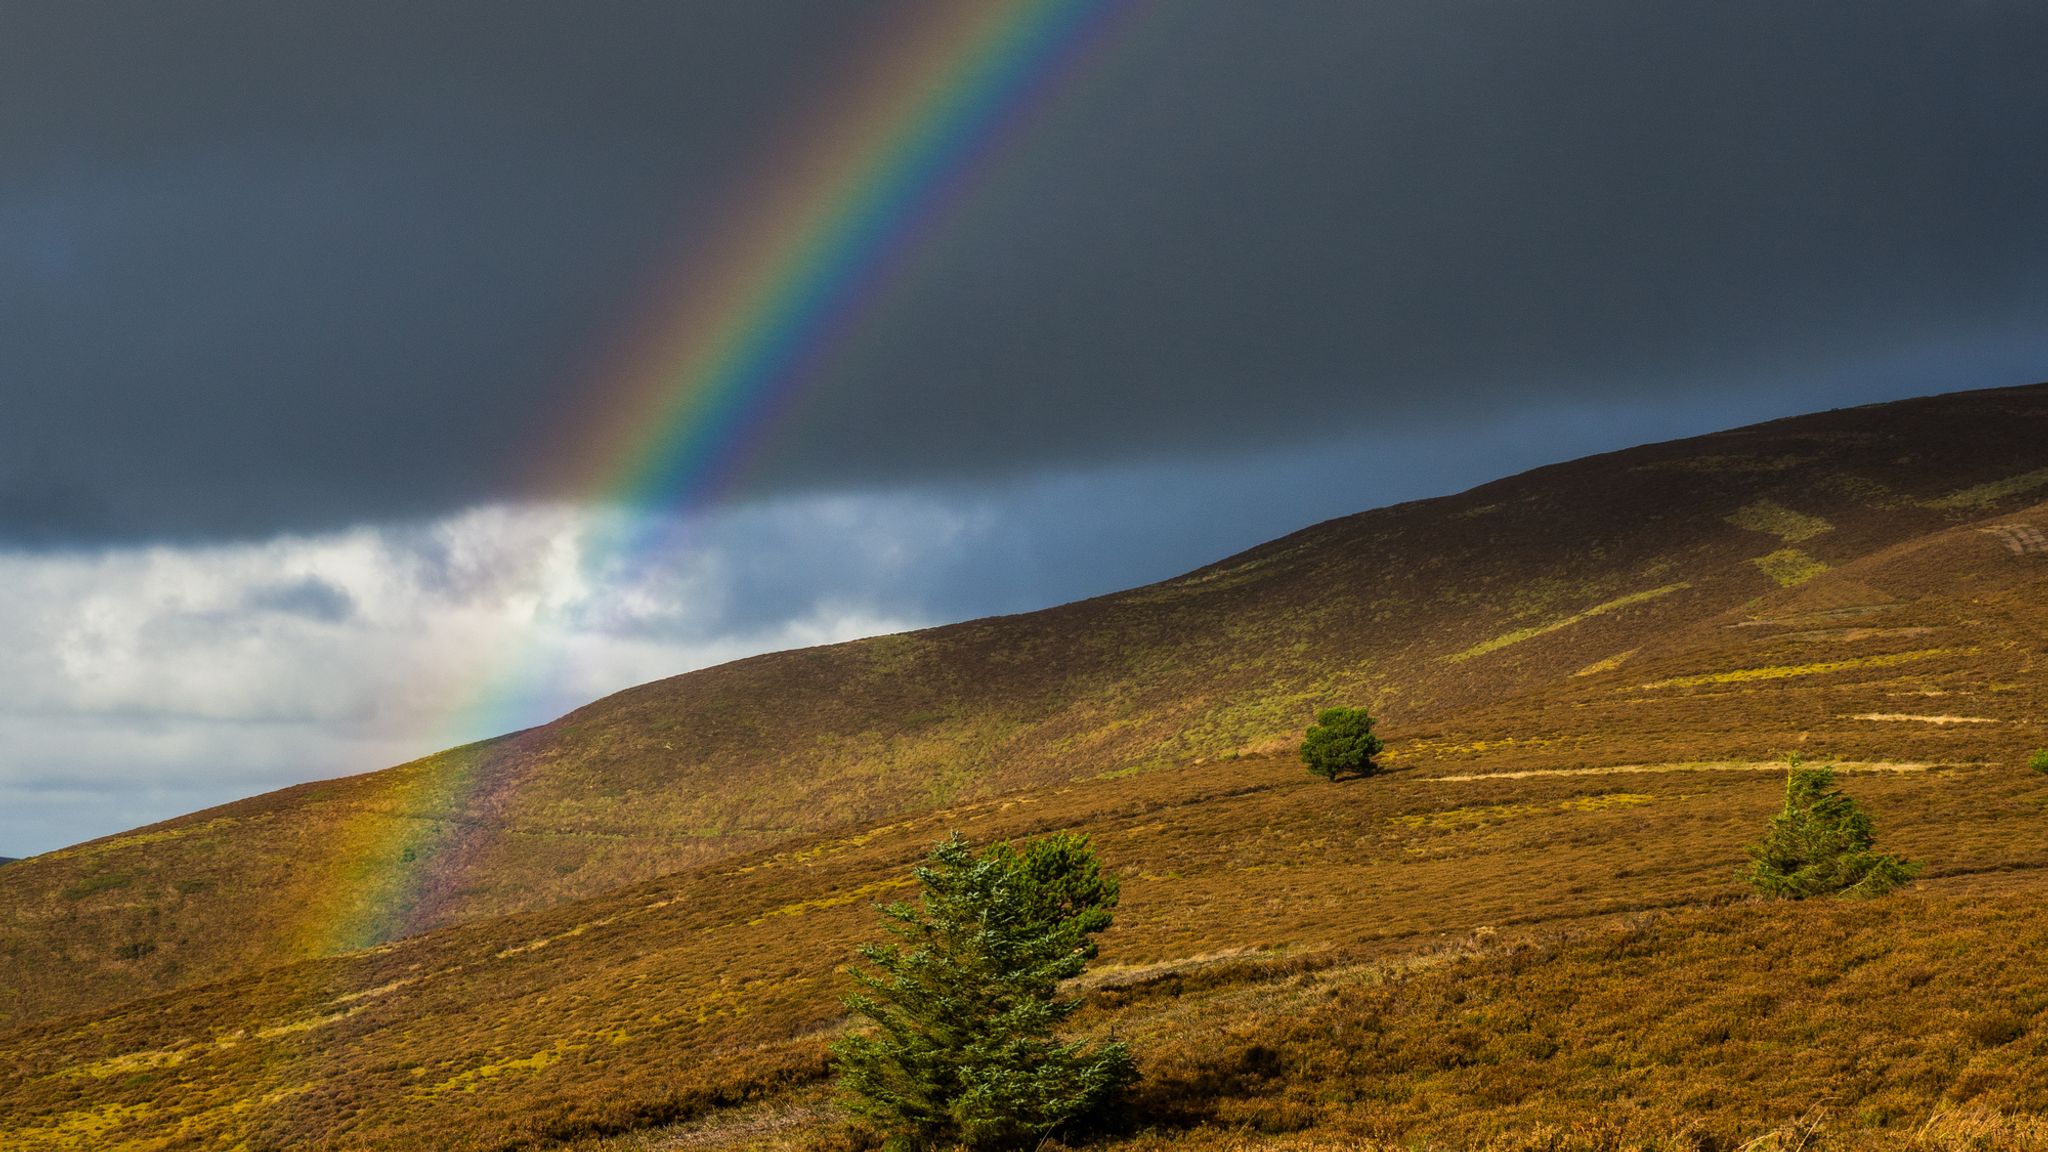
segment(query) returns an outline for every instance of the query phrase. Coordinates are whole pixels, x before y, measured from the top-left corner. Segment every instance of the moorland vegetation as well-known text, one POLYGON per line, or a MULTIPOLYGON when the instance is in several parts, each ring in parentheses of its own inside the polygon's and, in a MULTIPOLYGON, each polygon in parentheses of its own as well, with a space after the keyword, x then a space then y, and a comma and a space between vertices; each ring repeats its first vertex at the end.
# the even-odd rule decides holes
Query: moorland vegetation
POLYGON ((9 865, 0 890, 0 1147, 35 1152, 446 1150, 812 1148, 843 1129, 829 1050, 848 1025, 840 966, 873 931, 873 905, 910 895, 931 844, 956 828, 979 844, 1085 834, 1122 896, 1057 1036, 1121 1040, 1144 1073, 1096 1148, 1696 1149, 2042 1149, 2048 1112, 2048 775, 2028 770, 2048 715, 2048 387, 1845 410, 1612 454, 1318 526, 1173 581, 1034 614, 758 658, 621 693, 547 726, 378 773, 294 789, 9 865), (1923 865, 1913 885, 1879 900, 1760 900, 1738 872, 1746 850, 1787 808, 1786 749, 1828 765, 1895 857, 1923 865), (1340 702, 1368 706, 1386 743, 1370 786, 1334 788, 1306 773, 1296 750, 1305 721, 1340 702), (308 936, 304 910, 338 901, 354 934, 308 936))

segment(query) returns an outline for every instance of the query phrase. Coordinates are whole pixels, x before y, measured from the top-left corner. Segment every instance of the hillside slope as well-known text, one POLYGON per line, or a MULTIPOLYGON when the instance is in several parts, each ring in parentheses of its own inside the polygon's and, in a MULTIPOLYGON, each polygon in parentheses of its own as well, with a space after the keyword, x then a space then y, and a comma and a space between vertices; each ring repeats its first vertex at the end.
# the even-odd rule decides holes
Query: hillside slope
POLYGON ((2048 647, 2048 390, 2035 387, 1828 414, 1551 468, 1462 495, 1327 524, 1174 582, 1048 612, 745 662, 622 693, 543 729, 400 769, 283 793, 9 867, 9 985, 43 995, 0 1040, 0 1146, 10 1149, 759 1147, 766 1132, 801 1148, 834 1120, 818 1095, 845 959, 928 844, 955 828, 982 839, 1074 827, 1094 836, 1126 892, 1082 1023, 1130 1038, 1148 1075, 1130 1148, 1241 1146, 1245 1127, 1334 1140, 1540 1148, 1733 1147, 1801 1115, 1828 1115, 1842 1147, 1896 1147, 1940 1114, 1970 1117, 2017 1149, 2048 1107, 2048 980, 2034 963, 2048 930, 2048 779, 2023 764, 2047 739, 2041 669, 2048 647), (1784 754, 1829 762, 1877 818, 1883 845, 1927 866, 1910 893, 1871 905, 1747 902, 1734 869, 1778 799, 1784 754), (292 848, 348 828, 342 857, 455 792, 469 836, 419 843, 462 856, 455 888, 422 892, 411 912, 444 925, 364 950, 276 964, 298 921, 286 901, 338 876, 373 894, 386 877, 360 860, 295 872, 292 848), (1303 774, 1290 742, 1313 703, 1364 698, 1388 713, 1392 774, 1334 786, 1303 774), (760 817, 759 835, 663 840, 663 820, 760 817), (211 958, 220 983, 173 971, 164 994, 134 1000, 161 955, 211 958), (50 963, 108 924, 135 955, 50 963), (946 760, 942 737, 992 717, 1017 725, 946 760), (521 781, 479 803, 464 770, 521 781), (233 914, 271 918, 241 940, 221 928, 233 914))
POLYGON ((1316 706, 1364 701, 1385 718, 1402 764, 1452 763, 1510 751, 1521 765, 1597 764, 1623 745, 1660 759, 1771 758, 1801 739, 1885 761, 1895 745, 1983 749, 1996 734, 2001 757, 2031 719, 2014 713, 1993 725, 1843 718, 1931 713, 1905 697, 1872 698, 1857 668, 1887 682, 2030 685, 2029 609, 1996 581, 2029 580, 2046 517, 2024 512, 2048 487, 2048 385, 1820 414, 1548 467, 1460 494, 1333 520, 1160 585, 1035 613, 747 660, 622 692, 543 727, 372 774, 291 789, 10 865, 0 892, 0 1029, 469 921, 595 900, 620 886, 682 871, 713 876, 720 865, 1025 792, 1073 794, 1072 813, 1100 812, 1129 786, 1170 793, 1285 748, 1316 706), (1885 580, 1985 580, 1985 616, 1922 624, 1922 586, 1887 592, 1885 580), (1715 699, 1763 685, 1771 720, 1731 728, 1715 699), (1762 668, 1763 680, 1687 681, 1762 668), (1805 690, 1842 682, 1839 698, 1805 690))

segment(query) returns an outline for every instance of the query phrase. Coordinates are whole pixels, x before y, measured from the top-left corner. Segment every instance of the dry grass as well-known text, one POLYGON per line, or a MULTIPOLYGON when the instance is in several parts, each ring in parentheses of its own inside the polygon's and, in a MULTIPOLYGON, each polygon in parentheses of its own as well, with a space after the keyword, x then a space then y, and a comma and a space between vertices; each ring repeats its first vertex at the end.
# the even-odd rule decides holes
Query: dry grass
MULTIPOLYGON (((1415 974, 1450 964, 1469 983, 1494 954, 1440 945, 1490 927, 1500 939, 1550 939, 1559 983, 1593 981, 1604 945, 1576 944, 1604 918, 1691 907, 1698 926, 1659 939, 1723 939, 1716 965, 1765 938, 1823 939, 1811 925, 1788 934, 1786 915, 1882 933, 1929 934, 1907 949, 1957 988, 1993 989, 1939 956, 2002 915, 2012 948, 2032 947, 2025 907, 1970 876, 2030 886, 2048 860, 2038 832, 2048 785, 2022 769, 1968 768, 1846 777, 1878 817, 1884 846, 1930 864, 1929 894, 1966 885, 1927 915, 1860 921, 1856 907, 1782 910, 1741 903, 1734 866, 1779 797, 1773 773, 1671 773, 1630 777, 1626 792, 1604 779, 1568 776, 1448 782, 1414 770, 1333 787, 1281 758, 1222 764, 956 808, 870 834, 829 839, 510 920, 479 922, 347 957, 306 963, 95 1018, 20 1032, 0 1044, 0 1147, 41 1150, 211 1146, 228 1136, 258 1148, 520 1148, 653 1126, 815 1084, 823 1074, 823 1039, 838 1022, 836 963, 875 928, 870 909, 929 843, 954 826, 982 839, 1071 826, 1090 832, 1125 881, 1125 903, 1094 992, 1095 1021, 1135 1040, 1162 1093, 1202 1073, 1180 1069, 1220 1026, 1230 1036, 1261 1034, 1271 1021, 1305 1020, 1305 987, 1370 987, 1390 965, 1415 974)), ((1676 981, 1670 970, 1621 966, 1608 973, 1618 1003, 1676 981)), ((1155 1124, 1262 1123, 1264 1103, 1246 1112, 1155 1116, 1155 1124)), ((1872 1012, 1947 1012, 1922 990, 1900 988, 1872 1012)), ((1443 1021, 1415 1016, 1411 1049, 1443 1021)), ((1574 1064, 1531 1066, 1568 1077, 1584 1070, 1574 1064)), ((1687 951, 1670 964, 1706 963, 1687 951)))
POLYGON ((27 1152, 213 1149, 807 1147, 835 1126, 821 1089, 845 958, 927 845, 955 827, 983 839, 1072 827, 1092 834, 1126 887, 1084 1023, 1131 1038, 1151 1076, 1125 1130, 1095 1138, 1104 1147, 1680 1148, 1865 1147, 2038 1147, 2047 988, 2040 983, 2048 780, 2023 765, 2043 739, 2044 567, 1925 502, 2040 467, 2039 390, 1839 413, 1545 470, 1462 496, 1325 524, 1167 585, 1042 613, 744 662, 623 693, 543 729, 387 772, 288 791, 6 867, 0 917, 0 1147, 27 1152), (1881 847, 1928 865, 1912 893, 1870 905, 1746 903, 1734 869, 1779 797, 1777 766, 1792 751, 1858 767, 1844 782, 1877 816, 1881 847), (303 933, 307 901, 391 883, 399 858, 335 844, 344 826, 439 851, 435 879, 374 928, 380 946, 323 957, 303 933), (1309 707, 1364 702, 1384 716, 1393 773, 1337 786, 1306 777, 1290 752, 1309 707), (1755 538, 1719 513, 1777 499, 1826 517, 1829 572, 1784 589, 1749 564, 1755 538), (1870 724, 1930 696, 1984 724, 1870 724))

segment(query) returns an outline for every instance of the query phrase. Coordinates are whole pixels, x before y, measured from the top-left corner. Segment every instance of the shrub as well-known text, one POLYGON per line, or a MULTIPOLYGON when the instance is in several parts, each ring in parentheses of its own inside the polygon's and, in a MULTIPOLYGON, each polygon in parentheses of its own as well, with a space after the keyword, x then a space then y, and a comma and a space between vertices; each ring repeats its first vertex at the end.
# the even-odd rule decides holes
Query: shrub
POLYGON ((1372 758, 1384 748, 1383 742, 1373 734, 1375 720, 1366 709, 1338 707, 1321 711, 1306 732, 1300 754, 1310 773, 1335 781, 1345 774, 1370 775, 1380 770, 1372 758))
POLYGON ((1879 896, 1904 884, 1916 874, 1919 866, 1870 851, 1875 843, 1872 822, 1854 800, 1835 788, 1832 767, 1803 768, 1795 760, 1788 772, 1784 808, 1772 818, 1764 840, 1750 849, 1751 862, 1743 874, 1752 886, 1769 897, 1796 899, 1829 894, 1857 897, 1879 896))
POLYGON ((2030 767, 2037 772, 2048 774, 2048 747, 2035 750, 2029 762, 2030 767))
POLYGON ((958 1143, 979 1149, 1029 1147, 1062 1124, 1097 1111, 1136 1080, 1128 1048, 1118 1042, 1061 1041, 1054 1031, 1080 1004, 1057 996, 1058 984, 1079 974, 1097 952, 1093 937, 1107 928, 1119 895, 1116 879, 1103 873, 1085 837, 1061 833, 1017 846, 1000 842, 978 853, 957 835, 937 845, 915 873, 923 891, 918 904, 900 902, 882 909, 895 942, 861 947, 867 965, 850 969, 858 989, 846 999, 849 1009, 872 1024, 833 1046, 848 1107, 892 1134, 895 1147, 922 1148, 958 1143))

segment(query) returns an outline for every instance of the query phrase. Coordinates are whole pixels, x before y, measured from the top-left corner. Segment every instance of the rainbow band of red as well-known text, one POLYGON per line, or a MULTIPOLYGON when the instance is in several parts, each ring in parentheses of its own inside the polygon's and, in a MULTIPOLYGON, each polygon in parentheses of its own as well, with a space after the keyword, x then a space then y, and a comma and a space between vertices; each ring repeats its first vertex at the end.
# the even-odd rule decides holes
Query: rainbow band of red
POLYGON ((1135 5, 1115 0, 1023 0, 1001 4, 948 1, 921 9, 865 91, 815 128, 730 236, 711 276, 690 274, 659 330, 643 342, 623 380, 621 401, 606 404, 606 422, 588 441, 583 481, 596 499, 637 508, 672 509, 702 504, 730 480, 794 393, 820 369, 910 259, 1087 55, 1135 5))
MULTIPOLYGON (((619 364, 586 389, 597 419, 562 465, 554 489, 581 492, 587 502, 625 511, 585 561, 598 569, 653 559, 669 545, 674 515, 702 507, 731 482, 807 384, 814 381, 910 262, 1115 28, 1129 24, 1147 0, 934 0, 914 10, 860 84, 823 114, 748 193, 714 253, 677 270, 619 364)), ((415 764, 384 804, 363 808, 333 841, 322 908, 309 909, 306 950, 317 953, 362 947, 414 931, 429 894, 448 890, 470 855, 461 839, 518 779, 474 749, 415 764)), ((530 653, 499 654, 473 703, 452 725, 451 742, 524 724, 552 671, 530 653)))

